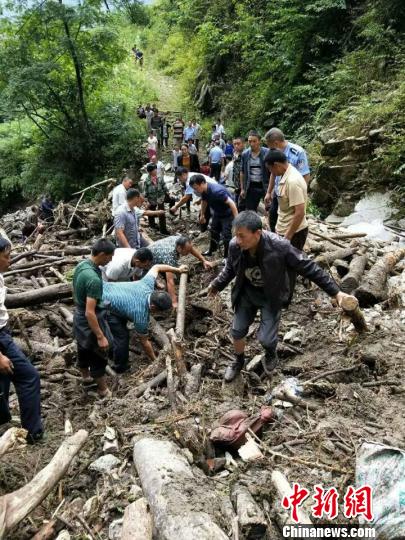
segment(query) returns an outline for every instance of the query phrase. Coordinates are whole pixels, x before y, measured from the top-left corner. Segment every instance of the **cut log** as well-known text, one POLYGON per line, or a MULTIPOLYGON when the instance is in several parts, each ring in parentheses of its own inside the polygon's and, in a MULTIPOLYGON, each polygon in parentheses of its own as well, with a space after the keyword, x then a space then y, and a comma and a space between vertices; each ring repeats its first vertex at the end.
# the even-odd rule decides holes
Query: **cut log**
POLYGON ((341 285, 341 290, 349 294, 353 291, 358 288, 367 263, 367 255, 363 254, 356 257, 354 257, 349 266, 349 271, 342 280, 341 285))
POLYGON ((349 271, 349 263, 346 261, 342 259, 336 259, 333 264, 333 265, 336 269, 340 278, 344 277, 349 271))
POLYGON ((0 497, 0 539, 5 538, 9 532, 35 508, 40 504, 64 475, 73 459, 82 448, 88 437, 88 431, 81 430, 64 441, 61 445, 48 465, 43 469, 27 484, 18 490, 0 497))
POLYGON ((201 383, 202 374, 203 366, 202 364, 196 364, 191 367, 190 373, 186 373, 186 382, 184 390, 185 396, 189 398, 196 395, 198 393, 201 383))
POLYGON ((0 441, 0 457, 9 452, 13 451, 17 448, 25 446, 26 442, 27 431, 25 429, 13 427, 9 429, 1 436, 0 441))
POLYGON ((78 256, 83 255, 87 255, 91 253, 91 246, 67 246, 62 249, 58 249, 51 251, 49 251, 45 250, 40 252, 44 254, 45 255, 61 255, 59 256, 69 255, 78 256))
POLYGON ((368 307, 387 299, 387 278, 389 274, 394 268, 397 263, 405 256, 405 248, 401 248, 401 249, 388 253, 378 260, 367 273, 360 286, 355 292, 355 295, 358 299, 361 307, 368 307))
MULTIPOLYGON (((286 477, 279 471, 273 471, 271 477, 271 481, 278 493, 279 499, 275 501, 275 505, 276 509, 281 507, 281 503, 284 497, 290 498, 293 493, 293 491, 286 477)), ((308 515, 302 508, 298 507, 297 510, 298 519, 298 523, 302 525, 313 525, 308 515)), ((288 524, 293 524, 292 519, 288 519, 288 524)))
POLYGON ((368 233, 343 233, 341 234, 337 234, 330 237, 331 239, 338 240, 351 239, 367 237, 368 233))
POLYGON ((335 240, 331 237, 327 235, 316 232, 311 229, 308 232, 314 236, 318 237, 331 243, 338 246, 339 247, 343 249, 347 247, 343 244, 335 240))
POLYGON ((25 273, 33 273, 38 270, 40 270, 54 266, 59 265, 57 266, 68 265, 76 265, 77 261, 74 259, 63 259, 61 260, 54 260, 51 262, 49 262, 38 264, 38 261, 35 261, 33 266, 31 265, 26 265, 22 268, 18 268, 4 273, 4 277, 8 277, 13 275, 25 273))
POLYGON ((21 307, 36 305, 48 302, 52 302, 61 299, 72 297, 72 286, 69 282, 68 284, 60 284, 52 285, 39 289, 32 290, 21 293, 6 295, 6 307, 10 308, 21 307))
POLYGON ((175 333, 172 327, 167 333, 171 343, 176 365, 177 372, 180 377, 187 373, 187 368, 183 358, 183 350, 182 346, 181 341, 175 333))
POLYGON ((243 538, 247 540, 253 540, 263 538, 266 536, 267 524, 263 511, 255 501, 248 489, 241 484, 233 486, 231 493, 231 498, 236 510, 238 518, 239 526, 243 538))
POLYGON ((221 503, 220 498, 206 478, 203 473, 193 472, 187 460, 176 445, 169 441, 150 438, 143 438, 135 442, 133 453, 134 463, 138 473, 145 496, 150 506, 155 528, 159 533, 159 540, 188 540, 192 538, 200 540, 227 540, 228 536, 223 532, 214 519, 221 515, 221 503))
POLYGON ((38 234, 33 244, 32 248, 34 251, 38 251, 45 240, 45 238, 44 234, 38 234))
POLYGON ((11 265, 13 265, 20 260, 30 257, 36 254, 38 252, 34 250, 30 250, 19 254, 12 258, 11 261, 11 265))
POLYGON ((184 336, 185 318, 186 294, 187 286, 188 273, 181 273, 180 280, 178 296, 178 302, 176 324, 176 335, 179 339, 183 339, 184 336))
POLYGON ((59 310, 61 314, 69 325, 73 326, 73 313, 65 307, 63 306, 59 306, 59 310))
POLYGON ((367 324, 363 314, 359 307, 359 300, 352 296, 342 298, 341 306, 345 314, 349 316, 355 328, 359 333, 364 332, 368 330, 367 324))
POLYGON ((54 266, 50 266, 49 270, 50 270, 61 283, 68 283, 68 281, 65 276, 58 271, 54 266))
POLYGON ((168 349, 170 346, 170 341, 165 331, 159 323, 152 317, 150 317, 150 330, 153 337, 158 344, 164 349, 168 349))
POLYGON ((28 347, 24 339, 14 338, 15 344, 28 356, 32 354, 35 355, 48 355, 52 356, 60 352, 60 348, 54 346, 48 343, 34 341, 30 340, 30 347, 28 347))
POLYGON ((167 383, 167 387, 169 400, 172 411, 177 411, 176 398, 176 394, 174 385, 172 365, 172 359, 169 353, 166 357, 166 361, 167 383))
POLYGON ((345 259, 353 255, 356 250, 352 248, 348 248, 344 247, 343 249, 332 251, 326 252, 319 256, 315 258, 315 262, 321 266, 331 266, 335 260, 340 259, 345 259))
POLYGON ((146 382, 139 385, 127 394, 135 397, 139 397, 147 390, 155 387, 160 385, 166 381, 167 377, 167 372, 168 371, 164 370, 149 381, 146 382))
POLYGON ((76 234, 80 234, 85 233, 89 231, 88 227, 80 227, 82 228, 75 229, 71 229, 59 231, 56 233, 56 237, 59 238, 66 238, 70 236, 72 236, 76 234))
POLYGON ((153 522, 149 506, 145 498, 140 498, 125 508, 123 520, 123 525, 121 535, 121 540, 152 540, 153 530, 153 522))

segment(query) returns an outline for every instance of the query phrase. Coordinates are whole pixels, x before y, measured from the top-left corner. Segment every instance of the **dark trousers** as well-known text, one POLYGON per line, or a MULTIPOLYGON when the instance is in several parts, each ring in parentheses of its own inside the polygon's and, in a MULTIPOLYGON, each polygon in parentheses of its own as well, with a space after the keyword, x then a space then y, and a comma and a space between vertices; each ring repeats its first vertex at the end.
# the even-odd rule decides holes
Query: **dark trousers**
MULTIPOLYGON (((292 246, 301 251, 302 251, 306 241, 308 234, 308 227, 296 233, 295 233, 290 242, 292 246)), ((288 269, 289 287, 289 295, 287 305, 291 303, 293 296, 296 283, 297 275, 295 271, 288 269)))
POLYGON ((128 367, 129 359, 129 331, 127 327, 127 320, 109 312, 108 321, 114 340, 113 353, 115 367, 124 368, 128 367))
POLYGON ((218 183, 220 179, 222 166, 221 163, 211 163, 210 168, 210 177, 215 178, 218 183))
POLYGON ((194 142, 194 143, 196 147, 197 151, 199 151, 199 139, 195 139, 194 142))
POLYGON ((211 222, 211 251, 217 251, 221 235, 222 234, 223 241, 224 245, 224 257, 227 258, 228 252, 229 244, 232 238, 232 228, 233 216, 225 216, 227 217, 217 216, 214 212, 211 222))
POLYGON ((78 355, 77 358, 77 365, 80 369, 89 370, 92 378, 97 379, 103 377, 105 374, 105 369, 108 362, 107 357, 108 351, 104 354, 100 349, 100 351, 89 349, 84 348, 77 344, 78 355))
POLYGON ((16 391, 19 403, 22 427, 28 431, 32 436, 41 433, 43 429, 41 417, 40 392, 40 378, 38 372, 19 348, 17 347, 7 329, 4 328, 0 330, 0 352, 9 358, 13 365, 13 375, 0 374, 0 424, 10 421, 11 417, 9 409, 9 395, 10 383, 12 382, 16 391))
MULTIPOLYGON (((169 203, 170 208, 175 205, 175 200, 168 195, 166 195, 163 203, 149 203, 149 210, 165 210, 165 203, 169 203)), ((159 217, 159 230, 163 233, 167 231, 166 221, 166 217, 167 216, 163 215, 159 217)), ((155 228, 155 217, 149 215, 148 217, 149 226, 155 228)))
POLYGON ((262 185, 257 186, 250 184, 248 189, 246 193, 245 202, 245 210, 250 210, 257 211, 258 206, 262 198, 264 197, 265 193, 264 189, 262 185))
POLYGON ((278 218, 278 199, 276 195, 274 193, 272 200, 269 210, 269 222, 270 228, 272 232, 275 232, 278 218))
POLYGON ((204 215, 205 219, 205 223, 204 224, 200 224, 200 228, 201 232, 206 232, 208 229, 211 217, 211 211, 209 206, 207 204, 206 209, 204 215))

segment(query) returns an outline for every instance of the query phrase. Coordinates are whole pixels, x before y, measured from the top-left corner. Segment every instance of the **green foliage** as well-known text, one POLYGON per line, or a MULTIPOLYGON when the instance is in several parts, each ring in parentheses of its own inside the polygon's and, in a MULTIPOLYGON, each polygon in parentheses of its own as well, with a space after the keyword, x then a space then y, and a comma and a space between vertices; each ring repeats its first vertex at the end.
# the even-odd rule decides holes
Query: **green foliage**
POLYGON ((0 126, 0 195, 3 208, 7 207, 8 197, 33 196, 46 190, 58 197, 64 197, 101 176, 117 174, 125 167, 138 162, 140 157, 140 144, 145 135, 144 125, 134 114, 139 102, 154 96, 147 82, 136 68, 131 49, 134 43, 133 27, 118 13, 107 13, 101 10, 102 1, 88 0, 74 7, 57 2, 14 3, 14 10, 18 13, 16 20, 0 19, 2 41, 0 45, 0 114, 3 122, 0 126))

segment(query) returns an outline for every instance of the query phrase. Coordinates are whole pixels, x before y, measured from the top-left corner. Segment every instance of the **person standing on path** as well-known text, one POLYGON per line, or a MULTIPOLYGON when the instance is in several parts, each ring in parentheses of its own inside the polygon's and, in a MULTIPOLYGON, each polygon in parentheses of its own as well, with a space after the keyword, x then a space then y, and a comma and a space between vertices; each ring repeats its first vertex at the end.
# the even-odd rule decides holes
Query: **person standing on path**
POLYGON ((181 145, 183 141, 183 137, 184 125, 185 125, 181 117, 178 117, 173 124, 173 132, 174 144, 181 145))
POLYGON ((138 190, 130 188, 127 192, 126 199, 126 203, 117 209, 114 218, 114 227, 116 239, 118 246, 122 248, 131 248, 136 249, 141 247, 141 236, 138 227, 138 218, 136 212, 136 208, 140 195, 138 190))
MULTIPOLYGON (((159 229, 160 233, 165 235, 170 234, 166 225, 166 217, 164 211, 166 201, 171 208, 175 203, 174 199, 169 195, 169 191, 163 178, 158 176, 157 171, 157 166, 154 164, 147 164, 147 170, 148 176, 144 183, 144 195, 150 210, 154 211, 159 210, 164 212, 159 217, 159 229)), ((151 228, 155 228, 155 216, 148 216, 149 225, 151 228)))
POLYGON ((153 130, 151 130, 149 134, 149 136, 147 140, 147 152, 149 161, 150 161, 152 157, 157 155, 158 141, 158 140, 155 135, 153 130))
POLYGON ((240 180, 240 190, 239 204, 241 208, 257 211, 258 206, 261 200, 265 196, 268 185, 269 174, 264 162, 268 149, 261 146, 260 136, 257 131, 253 130, 249 132, 248 139, 249 148, 242 153, 240 180))
POLYGON ((163 137, 162 133, 163 121, 157 109, 155 109, 153 115, 151 119, 151 129, 153 130, 155 135, 158 140, 159 147, 163 147, 163 137))
POLYGON ((200 166, 198 156, 197 154, 190 154, 188 145, 184 142, 181 147, 181 154, 178 158, 177 165, 179 167, 185 167, 191 172, 200 172, 200 166))
POLYGON ((232 180, 234 188, 235 199, 235 203, 240 211, 239 205, 240 190, 240 177, 242 162, 242 154, 245 149, 245 141, 243 137, 235 137, 233 140, 233 144, 234 150, 233 159, 232 180))
POLYGON ((112 215, 114 216, 117 211, 119 207, 126 203, 126 199, 127 191, 131 188, 133 184, 133 180, 129 177, 125 176, 120 184, 113 189, 112 194, 112 215))
POLYGON ((154 112, 149 103, 148 103, 145 108, 145 114, 147 129, 148 133, 150 133, 151 129, 151 120, 153 116, 154 112))
MULTIPOLYGON (((282 151, 286 156, 289 163, 295 167, 304 178, 308 186, 310 182, 310 170, 307 155, 304 149, 298 145, 286 140, 283 132, 277 128, 271 128, 265 135, 266 143, 269 149, 278 150, 282 151)), ((269 219, 270 229, 275 232, 278 216, 278 188, 280 177, 275 177, 271 174, 269 184, 265 198, 265 203, 266 207, 270 205, 269 212, 269 219)))
POLYGON ((194 119, 192 121, 192 125, 194 129, 194 143, 197 149, 197 153, 199 150, 199 144, 201 132, 201 125, 196 121, 198 120, 194 119))
POLYGON ((261 314, 261 320, 257 338, 266 351, 262 363, 266 375, 270 375, 278 364, 277 352, 278 330, 282 309, 290 294, 287 270, 291 269, 313 282, 330 296, 335 298, 338 304, 348 295, 340 291, 338 286, 329 275, 303 253, 292 246, 290 242, 273 233, 262 230, 262 221, 254 211, 244 211, 239 214, 234 221, 235 236, 231 242, 225 267, 220 274, 209 286, 209 295, 213 296, 224 289, 235 278, 232 290, 232 304, 234 311, 232 327, 232 335, 234 343, 235 359, 226 369, 224 377, 226 382, 232 381, 245 366, 245 343, 249 328, 253 323, 259 309, 261 314))
POLYGON ((228 247, 232 237, 232 221, 239 214, 235 204, 226 188, 218 184, 207 183, 205 177, 200 174, 196 174, 190 179, 189 186, 193 189, 201 196, 202 202, 200 212, 200 223, 204 224, 206 220, 206 207, 209 206, 212 214, 210 244, 208 251, 204 252, 202 256, 210 256, 218 249, 221 236, 222 235, 224 246, 224 258, 228 257, 228 247))
POLYGON ((216 179, 217 182, 219 182, 221 176, 221 172, 224 166, 224 159, 225 157, 223 151, 220 147, 220 140, 216 138, 214 146, 209 152, 209 154, 210 176, 216 179))
POLYGON ((11 418, 9 407, 9 400, 10 382, 14 385, 18 400, 22 427, 28 431, 27 441, 34 444, 42 439, 44 430, 41 415, 40 379, 38 371, 15 343, 8 328, 9 314, 5 306, 6 292, 3 274, 11 265, 11 243, 7 240, 0 237, 0 425, 10 422, 11 418))
POLYGON ((95 379, 100 397, 111 397, 111 392, 106 384, 105 369, 107 365, 107 357, 108 351, 113 349, 113 337, 107 321, 107 312, 102 302, 103 282, 100 266, 105 266, 111 261, 115 250, 114 244, 106 239, 100 239, 93 244, 90 258, 82 261, 76 266, 73 277, 73 292, 75 307, 73 327, 78 350, 78 366, 81 372, 84 385, 91 384, 95 379))

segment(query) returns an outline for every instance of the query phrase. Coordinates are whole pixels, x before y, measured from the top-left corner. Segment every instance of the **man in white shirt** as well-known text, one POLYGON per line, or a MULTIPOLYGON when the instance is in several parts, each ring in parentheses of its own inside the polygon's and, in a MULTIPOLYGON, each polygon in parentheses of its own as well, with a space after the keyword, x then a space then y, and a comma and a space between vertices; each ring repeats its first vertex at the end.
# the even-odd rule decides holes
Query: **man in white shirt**
POLYGON ((11 245, 8 240, 0 237, 0 425, 9 422, 11 418, 8 401, 9 397, 10 383, 13 383, 18 398, 22 428, 28 431, 27 439, 31 444, 39 441, 43 435, 43 426, 41 416, 40 378, 37 370, 14 342, 7 327, 9 315, 5 306, 6 290, 2 273, 9 268, 11 260, 11 245))
POLYGON ((112 194, 112 215, 114 216, 118 208, 122 205, 126 203, 126 198, 127 190, 131 188, 133 184, 133 180, 127 176, 125 176, 120 184, 113 189, 112 194))
POLYGON ((152 266, 153 256, 152 252, 146 246, 138 249, 126 248, 117 248, 114 252, 112 260, 105 266, 101 268, 104 281, 115 282, 125 282, 130 281, 135 277, 133 276, 141 277, 145 269, 148 269, 152 266))
POLYGON ((164 179, 164 175, 165 171, 164 169, 164 165, 162 161, 158 160, 158 157, 155 155, 151 157, 150 162, 151 163, 157 166, 157 174, 158 178, 160 178, 164 179))

